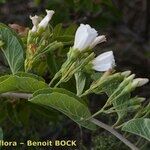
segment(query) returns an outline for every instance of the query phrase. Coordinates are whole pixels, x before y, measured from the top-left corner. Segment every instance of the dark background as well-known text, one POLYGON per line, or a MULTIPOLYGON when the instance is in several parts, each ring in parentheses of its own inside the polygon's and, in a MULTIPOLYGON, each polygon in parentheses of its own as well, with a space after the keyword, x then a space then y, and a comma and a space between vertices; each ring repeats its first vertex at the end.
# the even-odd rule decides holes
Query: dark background
MULTIPOLYGON (((87 23, 94 27, 98 30, 100 34, 105 34, 107 38, 107 43, 102 44, 96 48, 97 53, 100 53, 105 50, 113 50, 115 55, 116 63, 117 65, 116 70, 119 71, 131 70, 133 72, 139 77, 143 77, 150 78, 150 42, 149 38, 150 34, 150 0, 84 0, 9 0, 0 0, 0 21, 6 24, 10 24, 15 23, 27 27, 32 27, 31 22, 28 15, 36 15, 45 14, 45 9, 51 9, 55 10, 55 14, 52 20, 52 24, 55 25, 62 22, 65 28, 72 23, 80 24, 81 23, 87 23)), ((66 137, 80 140, 80 136, 81 132, 77 126, 69 122, 68 120, 66 124, 63 117, 63 123, 61 124, 55 122, 51 127, 55 129, 52 133, 47 126, 48 121, 44 121, 44 128, 40 129, 37 137, 44 138, 50 137, 54 139, 66 137), (48 134, 53 134, 52 136, 48 134), (46 133, 49 131, 50 133, 46 133)), ((88 146, 94 145, 98 139, 93 141, 98 133, 94 133, 92 136, 87 130, 83 130, 83 135, 81 135, 83 139, 83 145, 88 146)), ((149 84, 135 91, 135 94, 148 98, 150 97, 150 84, 149 84)), ((93 95, 89 96, 93 101, 91 105, 93 111, 97 107, 95 103, 100 97, 93 95)), ((110 138, 109 141, 113 140, 115 144, 115 142, 114 138, 106 136, 107 139, 99 137, 103 144, 110 138)), ((0 71, 6 69, 3 62, 0 56, 0 71)), ((12 131, 7 136, 13 138, 12 131)), ((41 122, 41 120, 35 120, 34 121, 41 122)), ((103 137, 105 137, 105 133, 102 133, 103 137)), ((109 149, 104 146, 104 150, 109 149)), ((110 143, 105 144, 109 145, 110 143)), ((21 131, 23 130, 19 128, 21 131)), ((98 149, 97 147, 94 149, 98 149)))

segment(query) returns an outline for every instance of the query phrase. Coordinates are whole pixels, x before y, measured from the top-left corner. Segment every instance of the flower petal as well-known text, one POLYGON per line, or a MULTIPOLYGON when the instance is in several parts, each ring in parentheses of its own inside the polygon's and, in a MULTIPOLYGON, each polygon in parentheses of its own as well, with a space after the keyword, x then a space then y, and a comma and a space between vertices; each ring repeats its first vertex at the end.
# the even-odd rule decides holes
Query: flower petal
POLYGON ((105 35, 101 35, 101 36, 96 37, 92 44, 91 43, 90 48, 94 48, 97 44, 104 42, 106 42, 106 38, 105 35))
POLYGON ((35 15, 36 16, 30 16, 30 18, 32 21, 33 26, 31 31, 34 32, 36 32, 38 24, 39 24, 40 20, 39 16, 35 15))
POLYGON ((107 52, 106 52, 102 54, 97 57, 92 61, 93 66, 93 70, 94 69, 97 71, 106 71, 113 68, 115 66, 115 62, 113 52, 111 51, 107 52))
POLYGON ((73 46, 74 48, 79 50, 82 51, 84 49, 88 48, 95 39, 97 35, 98 35, 96 30, 93 28, 92 28, 88 25, 81 24, 78 28, 76 32, 75 37, 74 46, 73 46))
POLYGON ((47 14, 39 24, 39 27, 42 28, 46 28, 53 15, 55 12, 52 10, 46 10, 47 14))

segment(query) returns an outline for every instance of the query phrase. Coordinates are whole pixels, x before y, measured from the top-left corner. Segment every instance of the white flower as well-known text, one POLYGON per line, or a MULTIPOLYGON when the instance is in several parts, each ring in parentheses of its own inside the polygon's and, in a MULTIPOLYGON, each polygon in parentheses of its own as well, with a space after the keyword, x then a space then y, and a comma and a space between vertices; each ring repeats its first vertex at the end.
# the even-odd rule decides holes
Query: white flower
POLYGON ((137 78, 133 80, 132 85, 134 87, 139 87, 144 85, 148 83, 149 81, 149 79, 145 78, 137 78))
POLYGON ((99 71, 106 71, 113 68, 115 66, 115 62, 113 52, 111 51, 103 53, 102 54, 98 56, 92 61, 93 67, 94 70, 99 71))
POLYGON ((105 35, 102 35, 95 38, 95 39, 90 46, 90 48, 92 48, 96 46, 98 44, 104 42, 106 42, 106 38, 105 35))
POLYGON ((40 18, 36 15, 34 16, 30 16, 30 18, 32 21, 33 26, 31 30, 32 32, 36 32, 37 31, 37 27, 40 21, 40 18))
POLYGON ((52 10, 46 10, 47 15, 45 16, 39 24, 39 26, 38 24, 39 28, 46 28, 53 15, 55 12, 52 10))
POLYGON ((75 39, 73 48, 75 49, 79 49, 77 50, 82 51, 84 49, 88 48, 95 39, 97 36, 98 35, 96 30, 93 28, 92 28, 88 25, 81 24, 78 28, 75 35, 75 39))
POLYGON ((98 44, 102 42, 106 41, 106 39, 104 35, 100 36, 99 37, 97 31, 93 28, 91 28, 91 26, 87 24, 86 25, 82 24, 78 27, 78 28, 75 35, 75 39, 73 48, 75 49, 79 49, 77 50, 81 51, 87 48, 92 48, 98 44))

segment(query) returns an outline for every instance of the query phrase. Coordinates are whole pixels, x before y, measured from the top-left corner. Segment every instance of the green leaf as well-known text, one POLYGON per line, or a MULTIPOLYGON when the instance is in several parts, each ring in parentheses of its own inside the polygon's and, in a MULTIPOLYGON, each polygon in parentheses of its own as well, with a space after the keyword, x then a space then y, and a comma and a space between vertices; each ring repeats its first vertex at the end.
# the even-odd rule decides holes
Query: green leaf
POLYGON ((34 69, 34 73, 35 72, 40 76, 44 76, 47 70, 47 65, 46 61, 40 61, 40 60, 35 64, 33 65, 35 65, 33 71, 34 69))
POLYGON ((55 55, 51 52, 49 54, 48 52, 47 59, 47 63, 49 71, 52 77, 57 73, 59 69, 57 63, 55 55))
POLYGON ((144 118, 150 115, 150 103, 148 103, 145 107, 141 107, 140 111, 137 112, 136 117, 138 116, 138 118, 144 118))
POLYGON ((40 76, 30 73, 23 72, 19 72, 15 74, 16 76, 23 77, 28 77, 36 79, 40 81, 46 82, 45 81, 41 76, 40 76))
POLYGON ((77 25, 76 24, 72 24, 65 30, 64 35, 74 35, 77 28, 77 25))
POLYGON ((10 28, 5 25, 1 23, 0 24, 0 38, 4 43, 3 47, 2 45, 2 50, 7 60, 11 70, 13 74, 17 73, 18 71, 23 69, 24 61, 25 60, 24 55, 24 50, 22 42, 19 38, 16 33, 11 30, 10 28))
POLYGON ((104 92, 109 96, 114 93, 114 92, 117 88, 124 78, 120 73, 117 73, 109 76, 100 83, 100 85, 93 91, 97 94, 99 94, 104 92))
POLYGON ((137 101, 137 98, 135 101, 129 97, 131 97, 131 91, 129 87, 130 87, 131 82, 132 78, 130 77, 131 78, 126 77, 120 73, 118 73, 111 75, 107 76, 102 80, 98 80, 98 82, 93 84, 93 86, 98 84, 97 88, 95 89, 94 90, 95 93, 99 93, 98 94, 103 92, 107 94, 109 98, 108 98, 107 102, 107 106, 109 106, 113 105, 114 106, 106 111, 107 112, 111 113, 112 112, 116 112, 118 116, 118 120, 117 120, 116 124, 120 122, 123 117, 125 117, 129 111, 134 111, 140 106, 140 102, 137 101))
POLYGON ((61 35, 62 31, 62 23, 61 23, 57 25, 56 25, 53 31, 53 38, 55 38, 60 35, 61 35))
POLYGON ((37 61, 45 54, 50 52, 54 52, 54 51, 59 49, 59 48, 63 46, 64 45, 60 42, 55 41, 55 42, 52 43, 46 48, 35 55, 34 56, 32 61, 35 63, 37 62, 35 61, 37 61))
POLYGON ((44 88, 46 89, 41 89, 33 93, 33 97, 34 97, 40 94, 49 94, 53 92, 56 92, 68 95, 69 96, 76 99, 77 100, 83 103, 83 100, 77 96, 73 93, 65 89, 61 88, 44 88))
POLYGON ((65 45, 69 45, 73 43, 75 31, 77 27, 76 28, 76 24, 75 26, 74 24, 65 29, 63 28, 62 24, 57 24, 59 25, 56 25, 53 31, 53 36, 52 34, 51 42, 56 41, 62 42, 64 46, 65 45))
POLYGON ((125 108, 128 108, 127 101, 129 101, 130 97, 130 94, 128 93, 126 94, 122 94, 115 98, 115 101, 113 98, 114 103, 113 101, 113 106, 116 107, 116 111, 118 115, 118 121, 126 115, 127 115, 128 109, 125 108), (123 109, 125 111, 120 111, 123 109))
POLYGON ((86 77, 81 71, 76 73, 75 74, 76 85, 77 95, 81 95, 83 92, 85 85, 86 81, 86 77))
MULTIPOLYGON (((3 93, 12 91, 27 92, 31 93, 36 91, 37 90, 48 87, 48 86, 45 82, 38 80, 34 78, 28 77, 21 77, 14 75, 9 75, 11 76, 7 76, 7 78, 1 82, 0 83, 0 93, 3 93)), ((2 76, 1 78, 3 78, 2 76)))
POLYGON ((112 108, 117 110, 120 111, 125 111, 127 113, 129 107, 132 107, 132 111, 134 111, 133 107, 131 106, 135 106, 139 105, 140 106, 142 101, 141 100, 139 97, 135 97, 130 99, 126 96, 123 95, 123 97, 119 97, 120 100, 122 100, 122 103, 115 104, 116 102, 114 104, 114 107, 110 108, 111 110, 112 108), (128 100, 123 100, 126 99, 128 100))
POLYGON ((90 122, 88 120, 86 121, 83 119, 89 118, 91 115, 87 107, 74 98, 68 95, 56 92, 54 92, 50 94, 40 94, 36 96, 31 99, 30 98, 30 102, 43 106, 42 105, 49 107, 51 107, 65 114, 66 115, 78 124, 85 127, 86 128, 93 130, 95 129, 95 125, 94 125, 90 122))
POLYGON ((91 79, 94 81, 96 81, 102 77, 103 73, 98 73, 100 72, 96 73, 98 72, 92 72, 91 79))
POLYGON ((1 82, 9 78, 11 76, 9 75, 5 75, 0 77, 0 82, 1 82))
MULTIPOLYGON (((119 122, 122 118, 126 116, 128 111, 128 107, 131 107, 128 105, 123 105, 128 103, 126 102, 129 102, 131 95, 131 91, 129 87, 130 87, 131 81, 132 80, 128 80, 126 77, 116 89, 112 95, 110 96, 111 102, 112 103, 114 107, 119 107, 116 109, 117 115, 118 113, 118 118, 117 122, 119 122), (124 111, 120 111, 123 109, 124 109, 124 111)), ((138 108, 136 106, 134 110, 138 108)))
POLYGON ((148 140, 149 142, 150 140, 150 119, 148 118, 137 118, 139 119, 134 119, 127 122, 123 125, 122 130, 128 132, 138 135, 148 140))

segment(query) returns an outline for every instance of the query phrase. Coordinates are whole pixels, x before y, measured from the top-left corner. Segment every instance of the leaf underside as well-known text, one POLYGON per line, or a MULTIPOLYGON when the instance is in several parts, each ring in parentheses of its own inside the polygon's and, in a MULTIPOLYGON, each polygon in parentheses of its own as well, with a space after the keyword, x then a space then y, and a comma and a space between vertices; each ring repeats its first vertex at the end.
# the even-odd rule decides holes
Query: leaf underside
POLYGON ((19 38, 16 33, 11 30, 10 28, 5 25, 1 23, 0 24, 0 38, 3 42, 4 44, 2 48, 2 50, 7 60, 11 70, 13 74, 17 73, 19 70, 23 70, 24 61, 25 59, 24 57, 25 53, 24 55, 24 50, 22 42, 19 38))
POLYGON ((148 140, 149 142, 150 140, 150 119, 148 118, 137 118, 139 119, 135 119, 131 120, 124 124, 124 126, 122 128, 123 131, 129 132, 140 136, 148 140))
POLYGON ((77 100, 75 98, 68 95, 57 92, 52 92, 54 93, 44 94, 40 94, 36 96, 29 100, 30 102, 35 103, 42 106, 42 105, 45 106, 51 107, 63 113, 74 121, 78 124, 86 128, 93 130, 95 129, 95 125, 88 121, 83 120, 91 116, 90 111, 89 113, 88 107, 87 107, 83 104, 77 100))

